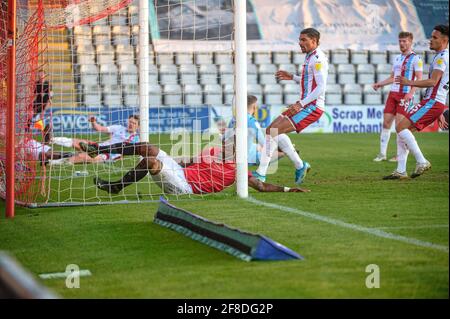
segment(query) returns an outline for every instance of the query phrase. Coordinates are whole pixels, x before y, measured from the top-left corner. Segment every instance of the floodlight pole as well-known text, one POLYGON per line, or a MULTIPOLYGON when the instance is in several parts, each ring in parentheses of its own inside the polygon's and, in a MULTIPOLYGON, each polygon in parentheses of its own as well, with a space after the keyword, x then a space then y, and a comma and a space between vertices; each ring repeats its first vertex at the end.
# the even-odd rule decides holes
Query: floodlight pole
POLYGON ((247 13, 246 6, 246 0, 234 0, 234 6, 235 10, 234 15, 235 26, 234 30, 235 34, 234 40, 235 50, 235 84, 236 96, 235 100, 236 112, 236 160, 237 170, 236 175, 237 193, 240 198, 248 198, 248 174, 247 147, 247 59, 247 34, 246 17, 247 13))
POLYGON ((8 10, 7 37, 8 70, 7 93, 6 128, 6 218, 14 218, 15 190, 15 128, 16 80, 16 4, 16 0, 8 0, 8 10))
POLYGON ((149 142, 149 94, 148 90, 149 80, 149 0, 139 0, 139 57, 138 55, 139 63, 139 103, 140 125, 140 142, 149 142))

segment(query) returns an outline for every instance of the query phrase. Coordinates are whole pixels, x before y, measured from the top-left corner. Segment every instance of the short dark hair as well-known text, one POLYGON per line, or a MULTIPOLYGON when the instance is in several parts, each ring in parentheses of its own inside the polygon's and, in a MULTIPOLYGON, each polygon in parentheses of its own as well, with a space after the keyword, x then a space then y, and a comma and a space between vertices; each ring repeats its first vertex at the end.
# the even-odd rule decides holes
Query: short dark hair
POLYGON ((316 39, 317 42, 319 42, 320 38, 320 32, 317 30, 313 28, 305 28, 307 29, 303 29, 300 34, 304 34, 308 36, 309 38, 316 39))
POLYGON ((249 107, 257 102, 257 97, 253 95, 248 95, 247 98, 247 107, 249 107))
POLYGON ((448 38, 449 36, 449 26, 447 25, 436 25, 433 30, 439 31, 442 34, 448 38))
POLYGON ((133 114, 131 115, 130 115, 128 119, 131 119, 132 118, 138 121, 139 123, 140 117, 138 114, 133 114))
POLYGON ((398 36, 399 40, 401 38, 411 38, 409 39, 413 40, 413 34, 411 32, 405 31, 401 31, 398 36))

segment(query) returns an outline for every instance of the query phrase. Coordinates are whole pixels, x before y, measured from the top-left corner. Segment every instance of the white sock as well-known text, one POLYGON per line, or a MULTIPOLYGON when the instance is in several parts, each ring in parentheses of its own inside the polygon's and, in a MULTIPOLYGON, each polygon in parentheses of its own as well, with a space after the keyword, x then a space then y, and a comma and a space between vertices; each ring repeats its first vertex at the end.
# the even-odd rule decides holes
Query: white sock
POLYGON ((52 143, 66 147, 72 147, 73 145, 73 140, 72 138, 60 137, 53 137, 52 142, 52 143))
POLYGON ((405 129, 398 133, 398 134, 403 140, 407 147, 415 157, 417 163, 426 163, 427 161, 423 155, 415 138, 411 131, 409 129, 405 129))
POLYGON ((407 172, 406 171, 407 157, 408 157, 409 151, 406 144, 405 143, 402 138, 398 135, 397 136, 397 171, 401 173, 407 172))
POLYGON ((285 134, 281 134, 275 138, 278 144, 278 147, 287 155, 289 159, 293 162, 296 169, 301 169, 303 166, 303 162, 300 157, 298 153, 296 151, 289 137, 285 134))
POLYGON ((50 160, 49 159, 49 164, 52 165, 57 165, 66 163, 70 163, 69 162, 68 158, 60 158, 62 159, 50 160))
POLYGON ((380 136, 380 154, 385 155, 387 154, 387 150, 391 133, 390 134, 390 129, 387 129, 383 128, 381 133, 380 136))
POLYGON ((256 172, 260 175, 265 177, 273 154, 277 147, 277 143, 276 142, 270 135, 266 135, 266 142, 261 154, 260 164, 256 172))

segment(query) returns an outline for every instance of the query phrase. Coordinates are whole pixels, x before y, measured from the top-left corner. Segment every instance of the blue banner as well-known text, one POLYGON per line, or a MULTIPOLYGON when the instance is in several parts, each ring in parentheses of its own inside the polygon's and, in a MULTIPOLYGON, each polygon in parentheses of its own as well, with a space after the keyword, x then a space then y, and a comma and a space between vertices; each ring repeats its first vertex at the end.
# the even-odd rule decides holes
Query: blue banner
MULTIPOLYGON (((99 124, 105 126, 120 124, 126 126, 128 118, 134 114, 139 114, 139 110, 134 108, 114 109, 106 109, 102 108, 94 109, 86 109, 82 110, 78 109, 51 108, 46 111, 45 118, 45 124, 52 122, 54 133, 63 134, 79 134, 92 132, 92 128, 88 118, 94 116, 99 124)), ((204 131, 210 128, 210 110, 209 106, 175 106, 173 107, 153 107, 149 108, 149 132, 154 134, 159 133, 169 133, 176 130, 199 131, 204 131)))

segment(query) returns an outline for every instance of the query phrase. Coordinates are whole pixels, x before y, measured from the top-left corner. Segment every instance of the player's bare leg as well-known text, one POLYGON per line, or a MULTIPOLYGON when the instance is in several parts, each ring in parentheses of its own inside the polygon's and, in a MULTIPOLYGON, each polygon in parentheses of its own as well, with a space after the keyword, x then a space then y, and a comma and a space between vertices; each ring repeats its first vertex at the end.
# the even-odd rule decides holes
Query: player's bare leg
MULTIPOLYGON (((396 130, 401 144, 405 144, 399 147, 406 147, 414 156, 416 160, 416 166, 414 171, 411 175, 412 178, 415 178, 423 174, 423 173, 431 168, 431 163, 424 157, 416 140, 411 131, 415 131, 415 127, 413 126, 411 121, 408 118, 404 117, 396 124, 396 130)), ((406 174, 406 158, 398 162, 397 172, 406 174)))
POLYGON ((387 149, 390 137, 391 131, 390 133, 390 129, 395 118, 395 115, 390 113, 384 113, 383 122, 383 127, 382 131, 380 135, 380 151, 379 153, 373 161, 378 162, 384 161, 387 160, 387 149))
MULTIPOLYGON (((113 194, 117 194, 124 188, 142 179, 150 172, 151 175, 155 175, 160 173, 162 168, 162 163, 156 158, 159 152, 159 148, 149 144, 143 143, 138 143, 138 145, 134 144, 119 144, 111 145, 110 151, 115 150, 111 153, 115 153, 125 155, 138 155, 142 156, 142 160, 138 163, 136 167, 125 174, 119 181, 109 182, 103 180, 98 177, 94 178, 94 182, 98 188, 113 194)), ((81 142, 82 149, 85 148, 85 144, 81 142)))

